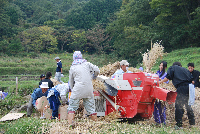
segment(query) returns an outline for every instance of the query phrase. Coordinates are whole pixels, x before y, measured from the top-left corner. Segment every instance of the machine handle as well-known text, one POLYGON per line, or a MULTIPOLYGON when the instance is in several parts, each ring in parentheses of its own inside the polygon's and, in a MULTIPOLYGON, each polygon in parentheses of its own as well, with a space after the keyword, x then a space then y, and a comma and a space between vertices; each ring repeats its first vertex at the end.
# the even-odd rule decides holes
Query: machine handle
POLYGON ((116 110, 118 110, 120 106, 119 105, 115 105, 115 104, 103 91, 99 89, 100 90, 98 90, 100 94, 106 98, 116 110))

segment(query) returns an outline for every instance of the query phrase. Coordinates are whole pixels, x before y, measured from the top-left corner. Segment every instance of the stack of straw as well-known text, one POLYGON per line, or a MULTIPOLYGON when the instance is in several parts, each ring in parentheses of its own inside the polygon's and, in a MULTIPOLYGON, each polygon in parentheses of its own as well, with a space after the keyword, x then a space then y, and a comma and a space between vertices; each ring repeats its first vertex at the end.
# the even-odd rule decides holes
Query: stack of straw
POLYGON ((101 69, 100 67, 100 75, 104 75, 105 76, 110 77, 115 73, 117 69, 120 69, 120 62, 118 61, 112 64, 109 64, 105 66, 104 65, 101 69))
POLYGON ((62 83, 60 83, 60 82, 55 79, 51 78, 50 79, 53 83, 54 87, 55 86, 62 83))
POLYGON ((134 73, 137 72, 143 72, 141 70, 136 68, 130 67, 129 66, 128 70, 134 73))
MULTIPOLYGON (((105 65, 101 68, 100 69, 100 74, 98 75, 103 75, 107 77, 111 77, 117 70, 118 69, 120 68, 120 64, 118 60, 117 62, 116 62, 112 64, 105 65)), ((102 89, 100 90, 105 90, 106 87, 105 86, 103 82, 96 80, 94 80, 92 81, 93 85, 93 89, 97 91, 97 90, 102 89)))
POLYGON ((157 42, 153 44, 153 48, 149 51, 150 50, 146 50, 149 52, 145 52, 143 55, 143 64, 146 68, 145 72, 150 72, 153 66, 156 62, 156 61, 158 58, 159 57, 163 56, 164 53, 163 52, 164 48, 161 44, 160 46, 161 40, 158 44, 157 42))

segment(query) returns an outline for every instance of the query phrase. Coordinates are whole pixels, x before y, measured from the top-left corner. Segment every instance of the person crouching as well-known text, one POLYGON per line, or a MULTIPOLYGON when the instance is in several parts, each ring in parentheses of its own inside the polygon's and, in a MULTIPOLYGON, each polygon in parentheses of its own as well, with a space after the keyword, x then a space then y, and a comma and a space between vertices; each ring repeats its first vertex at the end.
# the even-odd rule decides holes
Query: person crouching
MULTIPOLYGON (((48 82, 42 82, 42 85, 41 83, 40 88, 36 88, 32 94, 29 102, 27 108, 27 116, 30 117, 32 113, 33 106, 36 108, 34 109, 38 109, 36 107, 36 100, 41 97, 43 96, 47 97, 49 87, 48 86, 48 82)), ((42 116, 42 113, 41 114, 42 116)))

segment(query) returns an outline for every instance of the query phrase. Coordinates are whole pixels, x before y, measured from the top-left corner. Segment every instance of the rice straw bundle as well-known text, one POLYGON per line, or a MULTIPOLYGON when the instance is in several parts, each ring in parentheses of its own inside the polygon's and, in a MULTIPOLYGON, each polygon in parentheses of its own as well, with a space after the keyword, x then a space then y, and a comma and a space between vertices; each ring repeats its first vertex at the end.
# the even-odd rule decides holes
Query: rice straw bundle
POLYGON ((156 61, 158 58, 159 57, 163 56, 164 47, 161 45, 160 46, 161 40, 158 44, 157 42, 153 44, 153 48, 149 51, 148 49, 143 55, 142 53, 143 57, 143 65, 144 65, 146 69, 145 68, 145 72, 150 72, 152 67, 156 62, 156 61))
POLYGON ((118 61, 112 64, 109 64, 105 66, 104 65, 101 69, 100 67, 100 74, 98 75, 103 75, 109 77, 110 77, 115 73, 117 69, 120 69, 120 62, 118 61))
POLYGON ((144 72, 139 69, 131 67, 129 67, 128 70, 134 73, 137 72, 144 72))
POLYGON ((167 83, 163 83, 159 84, 159 88, 160 87, 167 89, 171 91, 176 91, 176 89, 172 83, 171 79, 167 85, 167 83))
POLYGON ((92 81, 93 85, 93 90, 96 91, 100 89, 103 90, 105 90, 106 87, 105 87, 104 83, 98 80, 94 80, 92 81))
POLYGON ((60 83, 60 82, 55 79, 51 78, 50 79, 53 83, 54 87, 55 86, 62 83, 60 83))

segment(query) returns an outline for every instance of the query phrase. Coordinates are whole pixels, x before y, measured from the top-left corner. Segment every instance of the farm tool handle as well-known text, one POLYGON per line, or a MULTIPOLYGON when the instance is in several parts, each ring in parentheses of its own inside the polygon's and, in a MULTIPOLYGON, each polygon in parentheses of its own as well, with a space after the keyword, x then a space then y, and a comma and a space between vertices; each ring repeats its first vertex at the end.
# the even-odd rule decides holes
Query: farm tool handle
POLYGON ((104 92, 100 89, 97 91, 110 102, 113 107, 117 110, 119 109, 119 105, 116 105, 104 92))

